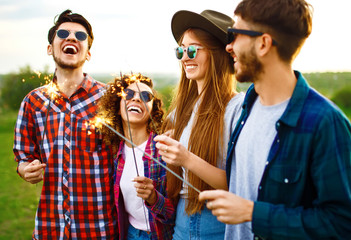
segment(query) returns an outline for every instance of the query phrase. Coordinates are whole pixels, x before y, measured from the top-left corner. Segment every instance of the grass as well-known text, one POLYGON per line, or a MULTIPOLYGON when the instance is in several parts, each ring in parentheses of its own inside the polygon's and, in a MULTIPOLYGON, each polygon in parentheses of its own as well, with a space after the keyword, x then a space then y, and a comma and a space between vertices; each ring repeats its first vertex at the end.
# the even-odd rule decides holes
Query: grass
POLYGON ((41 184, 35 185, 26 182, 19 177, 16 172, 17 163, 15 162, 12 150, 13 146, 13 138, 15 121, 17 113, 15 112, 3 112, 0 117, 0 141, 1 145, 0 152, 0 173, 1 177, 0 204, 0 239, 19 239, 17 240, 31 239, 31 235, 34 227, 34 219, 41 188, 41 184))

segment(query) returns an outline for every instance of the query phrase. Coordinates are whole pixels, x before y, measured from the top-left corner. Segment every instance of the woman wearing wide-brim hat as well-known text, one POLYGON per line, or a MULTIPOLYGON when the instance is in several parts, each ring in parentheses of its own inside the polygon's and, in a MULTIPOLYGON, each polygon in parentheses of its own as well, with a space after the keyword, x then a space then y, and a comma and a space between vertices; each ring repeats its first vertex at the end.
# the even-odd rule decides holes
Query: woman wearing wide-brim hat
MULTIPOLYGON (((162 158, 172 170, 184 176, 194 187, 201 191, 211 189, 227 189, 225 169, 225 160, 229 135, 232 131, 240 114, 244 93, 236 93, 232 58, 225 50, 227 42, 227 28, 232 27, 233 21, 230 17, 218 12, 210 10, 205 10, 199 14, 188 11, 180 11, 174 14, 171 25, 173 35, 179 45, 175 50, 176 56, 181 62, 181 77, 175 98, 170 107, 170 113, 166 119, 164 127, 172 137, 161 135, 154 139, 158 142, 156 146, 160 151, 162 158)), ((219 222, 206 207, 203 202, 198 202, 198 192, 167 172, 167 195, 177 203, 176 224, 174 230, 173 239, 220 239, 224 239, 225 224, 219 222)))

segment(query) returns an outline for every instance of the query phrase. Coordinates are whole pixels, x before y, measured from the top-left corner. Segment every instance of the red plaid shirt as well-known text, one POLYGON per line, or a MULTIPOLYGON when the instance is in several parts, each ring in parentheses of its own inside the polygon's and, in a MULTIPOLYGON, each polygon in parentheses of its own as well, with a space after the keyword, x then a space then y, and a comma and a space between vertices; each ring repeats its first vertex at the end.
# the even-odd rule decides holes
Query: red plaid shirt
POLYGON ((105 86, 85 74, 85 78, 74 94, 69 99, 59 92, 58 97, 52 101, 48 108, 49 98, 45 86, 34 90, 25 97, 20 108, 15 130, 14 152, 16 161, 31 161, 38 159, 47 164, 45 171, 42 190, 35 220, 35 227, 32 238, 39 239, 118 239, 116 209, 114 204, 113 189, 113 156, 111 150, 102 141, 102 136, 89 121, 94 117, 97 107, 96 102, 103 94, 105 86), (42 139, 45 121, 47 124, 46 133, 42 139), (46 113, 49 108, 49 114, 46 120, 46 113))

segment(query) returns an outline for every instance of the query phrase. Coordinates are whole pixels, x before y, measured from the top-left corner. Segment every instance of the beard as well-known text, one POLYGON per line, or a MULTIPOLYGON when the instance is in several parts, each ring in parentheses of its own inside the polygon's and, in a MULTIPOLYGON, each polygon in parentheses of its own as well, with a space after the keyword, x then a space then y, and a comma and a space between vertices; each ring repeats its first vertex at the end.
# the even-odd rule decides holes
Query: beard
POLYGON ((75 63, 71 63, 71 64, 66 63, 60 59, 56 57, 55 53, 53 51, 53 58, 55 62, 60 68, 64 69, 68 69, 72 70, 82 67, 86 60, 86 59, 81 60, 75 63))
POLYGON ((235 70, 235 76, 237 81, 242 83, 249 82, 254 82, 259 74, 263 72, 263 66, 261 62, 258 59, 253 47, 251 47, 250 51, 246 52, 247 53, 242 53, 238 55, 238 59, 240 59, 241 65, 241 72, 238 72, 236 68, 235 70))

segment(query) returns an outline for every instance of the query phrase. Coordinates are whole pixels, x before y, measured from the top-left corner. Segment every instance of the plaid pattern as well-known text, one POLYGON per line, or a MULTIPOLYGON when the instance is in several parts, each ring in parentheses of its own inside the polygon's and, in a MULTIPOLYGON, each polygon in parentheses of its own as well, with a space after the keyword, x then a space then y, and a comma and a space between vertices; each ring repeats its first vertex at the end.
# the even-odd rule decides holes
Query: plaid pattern
POLYGON ((44 176, 43 186, 35 220, 35 227, 32 238, 39 239, 113 239, 118 237, 117 228, 117 218, 113 195, 113 161, 111 149, 103 144, 101 135, 90 122, 96 111, 96 101, 103 95, 104 85, 94 80, 86 74, 85 78, 74 94, 69 99, 62 95, 53 100, 48 108, 49 100, 45 86, 34 90, 27 95, 21 104, 15 129, 14 153, 16 161, 31 161, 38 159, 47 164, 44 176), (49 109, 46 134, 42 140, 47 109, 49 109))
MULTIPOLYGON (((258 199, 254 204, 252 227, 253 233, 265 239, 351 239, 351 127, 350 123, 340 110, 328 100, 309 87, 306 81, 299 72, 295 72, 297 83, 286 110, 276 124, 277 134, 269 153, 268 160, 258 191, 258 199)), ((235 149, 235 144, 257 96, 252 85, 248 91, 243 107, 243 111, 229 143, 227 163, 227 176, 230 176, 232 154, 235 149)))
MULTIPOLYGON (((167 198, 166 191, 166 170, 161 166, 144 154, 143 158, 144 166, 144 176, 153 180, 157 195, 157 200, 153 206, 145 205, 149 211, 149 220, 151 231, 151 239, 156 240, 161 239, 163 240, 172 239, 173 230, 175 218, 175 208, 171 201, 167 198)), ((115 192, 115 199, 118 215, 118 222, 120 235, 120 239, 126 239, 128 231, 129 222, 128 221, 128 214, 125 209, 123 197, 120 188, 120 182, 125 162, 125 158, 123 153, 124 145, 124 141, 121 141, 120 143, 118 152, 114 161, 116 170, 114 190, 115 192)), ((145 152, 152 156, 164 164, 166 164, 158 153, 156 146, 156 142, 152 140, 156 135, 150 132, 150 136, 146 145, 145 152)), ((135 151, 139 151, 137 148, 135 151)))

